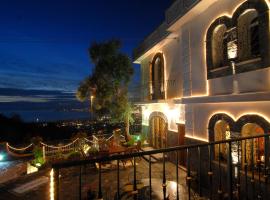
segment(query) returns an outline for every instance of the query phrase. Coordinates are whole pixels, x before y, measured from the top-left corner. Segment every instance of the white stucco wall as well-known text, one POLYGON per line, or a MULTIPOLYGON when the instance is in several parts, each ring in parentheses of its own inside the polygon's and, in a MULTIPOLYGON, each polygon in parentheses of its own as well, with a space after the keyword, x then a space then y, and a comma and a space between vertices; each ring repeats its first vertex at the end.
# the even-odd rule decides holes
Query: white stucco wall
POLYGON ((189 51, 181 54, 181 65, 184 71, 189 73, 184 73, 184 90, 191 90, 188 92, 184 93, 184 96, 193 96, 225 94, 232 93, 232 79, 235 79, 239 84, 239 92, 264 91, 270 91, 270 85, 268 75, 270 70, 261 70, 239 74, 229 77, 214 79, 207 82, 206 73, 207 66, 206 63, 206 34, 209 27, 215 19, 225 15, 231 17, 235 10, 245 1, 243 0, 219 0, 210 5, 204 12, 193 14, 187 22, 176 30, 181 36, 180 44, 182 51, 189 51), (251 84, 244 84, 247 80, 253 83, 251 84), (208 93, 208 87, 210 90, 208 93))

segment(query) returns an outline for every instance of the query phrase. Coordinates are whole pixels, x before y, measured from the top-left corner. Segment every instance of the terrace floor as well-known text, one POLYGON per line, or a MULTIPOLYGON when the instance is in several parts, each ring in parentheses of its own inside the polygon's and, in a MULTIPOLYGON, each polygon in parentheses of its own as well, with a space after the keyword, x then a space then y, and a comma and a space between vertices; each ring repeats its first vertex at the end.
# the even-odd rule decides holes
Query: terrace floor
MULTIPOLYGON (((41 200, 52 200, 50 197, 50 170, 39 172, 33 175, 25 176, 13 181, 0 186, 0 199, 17 200, 25 199, 30 200, 38 199, 41 200), (24 193, 19 194, 13 191, 14 189, 24 185, 39 182, 34 180, 41 180, 45 182, 39 186, 24 193), (46 183, 46 176, 48 181, 46 183)), ((73 168, 63 169, 60 172, 60 199, 68 200, 79 199, 79 167, 71 167, 73 168)), ((82 166, 82 199, 87 199, 87 191, 90 189, 97 192, 98 190, 98 170, 93 166, 82 166)), ((103 199, 107 200, 114 199, 116 193, 117 179, 117 170, 112 167, 110 169, 104 170, 103 169, 102 176, 103 199)), ((124 168, 120 166, 120 186, 122 199, 133 199, 133 196, 127 191, 132 190, 133 176, 133 166, 130 164, 124 168)), ((162 162, 152 163, 152 183, 153 199, 163 199, 162 188, 163 168, 162 162)), ((176 199, 176 166, 170 162, 166 162, 166 171, 167 189, 168 199, 176 199)), ((143 159, 137 160, 137 180, 140 181, 139 188, 148 188, 149 184, 149 162, 143 159)), ((183 170, 179 169, 179 189, 180 199, 187 199, 186 174, 183 170)), ((142 189, 140 193, 142 195, 147 194, 149 191, 142 189)), ((192 192, 192 199, 195 199, 196 194, 192 192)), ((148 199, 147 197, 143 199, 148 199)))

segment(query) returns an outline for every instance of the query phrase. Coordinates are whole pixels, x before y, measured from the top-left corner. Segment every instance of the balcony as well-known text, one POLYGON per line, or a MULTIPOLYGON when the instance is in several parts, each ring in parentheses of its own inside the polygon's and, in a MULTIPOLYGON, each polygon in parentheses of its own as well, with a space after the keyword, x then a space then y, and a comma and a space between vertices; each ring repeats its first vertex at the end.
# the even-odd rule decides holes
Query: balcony
POLYGON ((108 199, 184 199, 267 199, 270 189, 268 181, 269 173, 269 134, 255 136, 243 137, 214 142, 172 147, 147 151, 142 150, 138 152, 97 157, 83 160, 69 161, 53 164, 53 171, 51 179, 51 191, 53 191, 51 198, 56 200, 63 199, 67 195, 72 195, 76 199, 85 199, 85 196, 92 195, 91 198, 108 199), (265 146, 264 151, 257 155, 256 145, 259 140, 264 141, 265 146), (126 168, 122 168, 121 162, 128 161, 132 164, 126 168), (180 160, 185 160, 184 165, 186 172, 179 167, 180 160), (114 167, 108 170, 107 163, 114 163, 114 167), (224 154, 222 149, 226 149, 226 156, 220 156, 224 154), (96 169, 90 167, 95 165, 96 169))

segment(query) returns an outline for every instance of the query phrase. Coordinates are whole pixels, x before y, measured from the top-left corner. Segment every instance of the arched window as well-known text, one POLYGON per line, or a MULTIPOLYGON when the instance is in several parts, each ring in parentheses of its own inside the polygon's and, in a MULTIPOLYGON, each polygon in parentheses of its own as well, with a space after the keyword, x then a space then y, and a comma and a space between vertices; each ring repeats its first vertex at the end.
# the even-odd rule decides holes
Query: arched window
POLYGON ((237 21, 237 25, 238 45, 238 60, 240 61, 244 61, 252 59, 252 58, 260 56, 259 28, 258 13, 255 9, 249 9, 240 15, 237 21))
POLYGON ((232 73, 229 67, 227 56, 227 41, 228 35, 227 33, 230 26, 230 19, 227 17, 222 17, 217 19, 216 19, 214 23, 209 27, 207 34, 206 48, 207 58, 207 75, 208 79, 220 77, 226 75, 228 75, 232 73))
POLYGON ((156 54, 151 64, 150 71, 150 95, 152 100, 164 99, 165 97, 164 78, 164 61, 163 56, 161 53, 157 53, 159 54, 156 54))
POLYGON ((251 22, 249 29, 250 27, 249 33, 250 31, 250 39, 251 49, 251 53, 252 57, 256 57, 260 55, 260 42, 259 37, 260 39, 259 34, 259 24, 258 17, 256 17, 252 22, 252 24, 251 22))
POLYGON ((216 69, 225 66, 224 56, 225 50, 224 52, 226 43, 224 43, 224 37, 227 30, 227 27, 223 24, 218 26, 214 29, 213 34, 211 39, 212 41, 212 55, 213 65, 213 69, 216 69))
POLYGON ((270 46, 269 23, 269 9, 267 3, 263 0, 254 1, 248 0, 236 9, 231 19, 225 16, 224 16, 217 19, 212 23, 207 32, 207 43, 206 47, 207 65, 207 78, 209 79, 216 78, 250 71, 265 68, 270 66, 270 46))

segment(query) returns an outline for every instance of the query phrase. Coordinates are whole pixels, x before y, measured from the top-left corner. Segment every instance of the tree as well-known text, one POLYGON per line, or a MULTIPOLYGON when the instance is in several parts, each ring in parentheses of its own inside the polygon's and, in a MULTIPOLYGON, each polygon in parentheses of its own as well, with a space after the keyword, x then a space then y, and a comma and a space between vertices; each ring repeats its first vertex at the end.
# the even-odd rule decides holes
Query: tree
POLYGON ((132 64, 128 56, 120 51, 121 47, 121 42, 118 40, 112 40, 104 42, 98 43, 93 43, 89 49, 90 58, 94 66, 92 74, 83 81, 81 83, 77 91, 77 97, 80 101, 90 100, 91 110, 97 116, 106 114, 110 115, 113 122, 125 122, 125 134, 127 139, 129 139, 129 124, 132 120, 131 115, 132 107, 128 100, 128 85, 130 81, 133 74, 133 69, 132 64))

